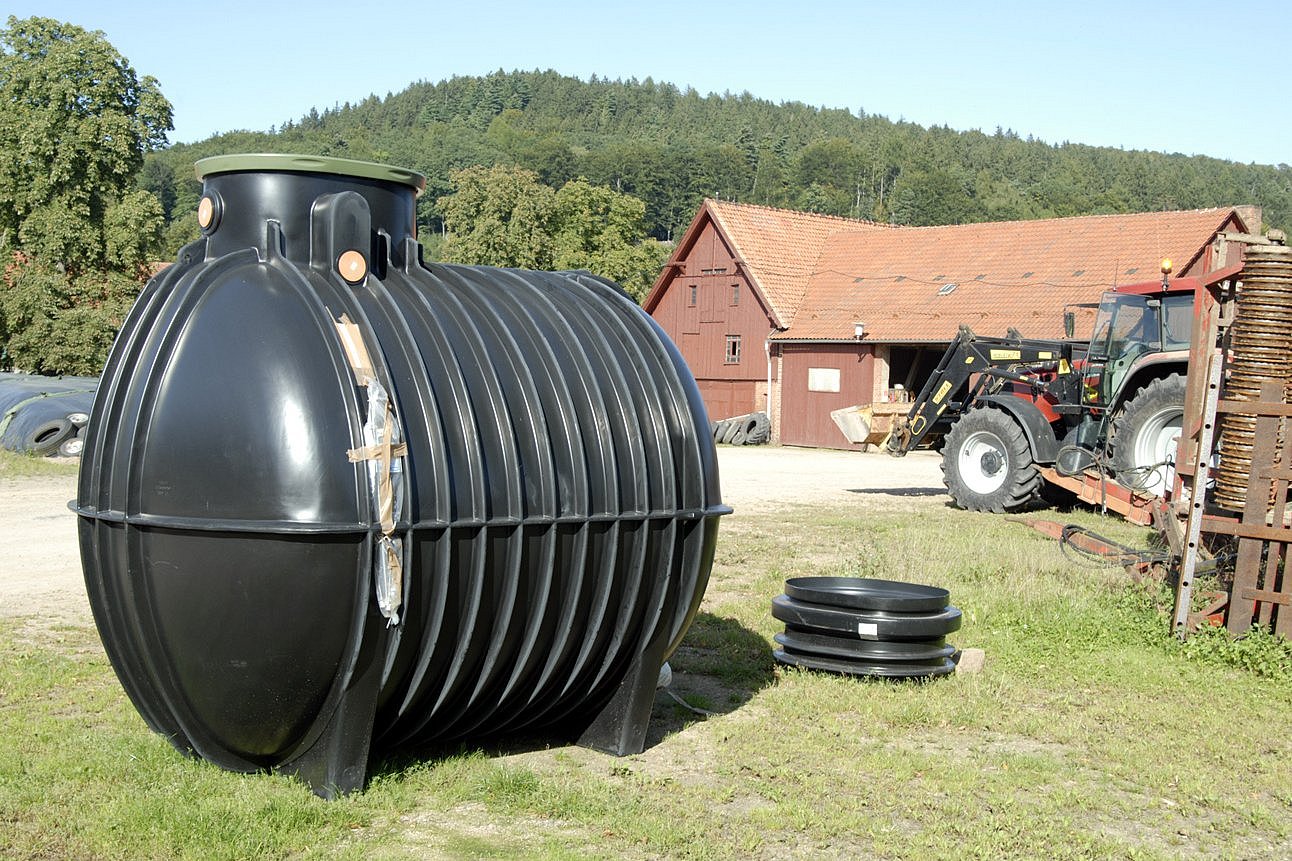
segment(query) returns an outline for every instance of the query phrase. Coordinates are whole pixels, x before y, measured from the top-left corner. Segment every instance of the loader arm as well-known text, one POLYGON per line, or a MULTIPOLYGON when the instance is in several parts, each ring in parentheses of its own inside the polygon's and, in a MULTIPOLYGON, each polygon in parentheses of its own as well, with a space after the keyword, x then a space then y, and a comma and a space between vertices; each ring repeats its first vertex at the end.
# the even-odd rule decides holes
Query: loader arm
POLYGON ((906 417, 898 421, 887 443, 887 451, 894 456, 902 456, 923 442, 941 422, 944 430, 985 391, 992 390, 1005 381, 1029 385, 1036 391, 1046 390, 1048 384, 1034 376, 1035 371, 1051 367, 1063 378, 1071 377, 1073 343, 1065 341, 982 337, 975 335, 967 326, 961 326, 957 335, 920 391, 906 417), (978 376, 970 387, 970 382, 974 375, 978 376))

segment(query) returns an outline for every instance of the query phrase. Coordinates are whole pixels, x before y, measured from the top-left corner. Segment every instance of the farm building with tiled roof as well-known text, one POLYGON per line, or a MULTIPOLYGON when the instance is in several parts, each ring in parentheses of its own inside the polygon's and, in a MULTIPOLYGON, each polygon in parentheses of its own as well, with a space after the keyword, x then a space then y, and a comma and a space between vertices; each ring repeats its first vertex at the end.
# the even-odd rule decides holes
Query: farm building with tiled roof
POLYGON ((1226 234, 1260 230, 1260 210, 1246 207, 924 227, 904 227, 706 199, 643 304, 676 343, 697 378, 712 420, 764 409, 771 414, 774 439, 792 445, 851 447, 829 419, 830 410, 888 399, 896 389, 917 390, 962 324, 983 335, 1001 336, 1011 329, 1033 338, 1062 338, 1064 308, 1097 302, 1103 291, 1160 277, 1160 260, 1171 258, 1176 275, 1198 275, 1223 266, 1230 252, 1226 234))

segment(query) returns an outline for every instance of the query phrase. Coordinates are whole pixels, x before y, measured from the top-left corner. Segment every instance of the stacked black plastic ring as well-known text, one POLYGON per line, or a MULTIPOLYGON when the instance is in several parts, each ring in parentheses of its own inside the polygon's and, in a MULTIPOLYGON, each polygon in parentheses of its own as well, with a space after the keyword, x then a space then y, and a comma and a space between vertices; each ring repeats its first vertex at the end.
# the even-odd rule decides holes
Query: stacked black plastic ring
POLYGON ((954 672, 956 649, 944 637, 960 628, 962 612, 949 604, 949 592, 942 588, 880 579, 837 577, 805 577, 786 580, 785 593, 772 600, 772 616, 786 625, 786 631, 773 637, 780 647, 773 652, 778 663, 849 675, 907 678, 940 676, 954 672))

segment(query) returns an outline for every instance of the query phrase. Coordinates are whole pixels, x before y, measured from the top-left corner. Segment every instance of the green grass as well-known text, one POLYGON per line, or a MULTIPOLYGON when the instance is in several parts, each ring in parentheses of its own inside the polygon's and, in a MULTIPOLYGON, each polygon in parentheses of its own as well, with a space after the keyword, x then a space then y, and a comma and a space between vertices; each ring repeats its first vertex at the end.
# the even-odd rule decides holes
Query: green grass
POLYGON ((53 459, 35 456, 28 453, 16 453, 0 448, 0 478, 24 478, 29 477, 75 475, 78 468, 77 462, 64 459, 53 459))
MULTIPOLYGON (((712 581, 702 612, 673 661, 676 693, 716 715, 703 718, 660 696, 647 752, 619 760, 572 747, 466 748, 380 763, 367 791, 329 804, 286 777, 231 774, 183 757, 146 729, 121 692, 92 631, 73 627, 34 637, 29 620, 0 630, 0 857, 31 858, 834 858, 1268 858, 1292 856, 1292 681, 1278 670, 1285 643, 1258 636, 1246 647, 1209 637, 1182 647, 1169 637, 1160 591, 1132 585, 1121 569, 1075 564, 1039 533, 1003 517, 955 511, 932 500, 903 513, 797 506, 779 514, 734 515, 723 523, 712 581), (770 602, 787 577, 816 574, 890 577, 945 586, 965 617, 954 643, 986 650, 986 670, 925 683, 866 681, 774 667, 770 602), (1225 654, 1236 647, 1258 655, 1248 661, 1225 654)), ((1087 513, 1043 514, 1143 547, 1147 532, 1087 513)))

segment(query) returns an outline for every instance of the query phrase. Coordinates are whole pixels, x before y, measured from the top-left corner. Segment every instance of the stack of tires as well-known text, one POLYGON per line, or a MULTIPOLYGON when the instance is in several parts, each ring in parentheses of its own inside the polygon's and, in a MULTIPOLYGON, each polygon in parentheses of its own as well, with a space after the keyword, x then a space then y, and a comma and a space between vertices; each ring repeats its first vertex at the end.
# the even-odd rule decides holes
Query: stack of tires
POLYGON ((935 587, 880 579, 837 577, 805 577, 786 580, 785 593, 772 601, 772 616, 786 625, 786 631, 773 637, 779 646, 773 653, 778 663, 841 674, 893 678, 916 678, 946 675, 955 670, 956 648, 946 642, 945 636, 961 628, 961 610, 949 605, 949 591, 935 587))
POLYGON ((714 442, 719 444, 742 445, 760 445, 768 442, 770 438, 770 421, 766 413, 756 412, 741 416, 733 417, 711 424, 714 442))
POLYGON ((8 450, 42 456, 79 456, 83 446, 84 428, 88 422, 98 380, 90 377, 48 377, 26 374, 0 373, 0 446, 8 450))

